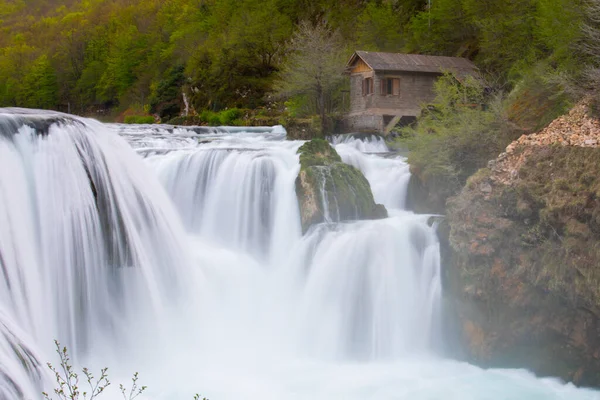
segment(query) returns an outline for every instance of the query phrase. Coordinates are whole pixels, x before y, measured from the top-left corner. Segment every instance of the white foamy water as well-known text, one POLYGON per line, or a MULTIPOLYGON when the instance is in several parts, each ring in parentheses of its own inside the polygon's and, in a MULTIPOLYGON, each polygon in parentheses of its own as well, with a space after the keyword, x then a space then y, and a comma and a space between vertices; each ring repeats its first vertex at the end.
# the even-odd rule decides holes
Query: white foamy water
MULTIPOLYGON (((440 269, 438 241, 426 217, 403 210, 409 173, 404 159, 390 154, 381 139, 345 140, 335 145, 343 160, 361 169, 371 184, 376 200, 389 208, 390 219, 319 225, 302 236, 294 185, 299 166, 296 151, 302 143, 282 140, 285 132, 280 127, 261 129, 223 128, 207 131, 194 128, 106 125, 62 115, 16 110, 0 110, 0 363, 0 399, 36 399, 53 385, 44 362, 55 361, 52 341, 56 338, 71 349, 76 364, 97 368, 108 366, 114 389, 139 370, 141 383, 149 386, 145 399, 190 399, 197 392, 213 400, 266 399, 597 399, 599 394, 516 370, 483 370, 469 364, 443 359, 434 346, 445 338, 440 322, 440 269)), ((122 398, 116 389, 105 393, 105 399, 122 398)))

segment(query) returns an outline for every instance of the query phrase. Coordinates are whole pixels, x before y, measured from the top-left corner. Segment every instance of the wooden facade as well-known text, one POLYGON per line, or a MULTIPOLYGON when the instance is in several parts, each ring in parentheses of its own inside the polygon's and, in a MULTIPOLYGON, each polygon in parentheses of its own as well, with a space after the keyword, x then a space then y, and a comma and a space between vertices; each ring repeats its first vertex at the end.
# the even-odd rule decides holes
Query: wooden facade
POLYGON ((352 69, 352 73, 360 73, 367 72, 373 70, 361 59, 359 59, 353 67, 352 69))
POLYGON ((346 116, 344 124, 346 132, 369 132, 381 134, 387 134, 402 117, 416 117, 420 112, 422 105, 432 101, 434 97, 433 88, 435 80, 446 71, 461 75, 470 74, 476 72, 476 67, 467 60, 458 58, 425 56, 390 53, 378 53, 357 51, 348 63, 347 70, 350 77, 350 113, 346 116))

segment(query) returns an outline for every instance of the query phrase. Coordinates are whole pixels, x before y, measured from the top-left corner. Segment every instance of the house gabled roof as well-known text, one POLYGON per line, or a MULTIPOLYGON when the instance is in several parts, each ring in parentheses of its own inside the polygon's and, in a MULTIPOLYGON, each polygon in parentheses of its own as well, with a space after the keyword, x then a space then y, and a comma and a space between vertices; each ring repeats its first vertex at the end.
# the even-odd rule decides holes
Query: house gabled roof
POLYGON ((375 71, 397 71, 412 72, 441 73, 448 71, 459 73, 460 75, 472 73, 479 69, 469 60, 464 58, 456 57, 435 56, 411 54, 356 51, 347 63, 348 70, 356 63, 359 58, 375 71))

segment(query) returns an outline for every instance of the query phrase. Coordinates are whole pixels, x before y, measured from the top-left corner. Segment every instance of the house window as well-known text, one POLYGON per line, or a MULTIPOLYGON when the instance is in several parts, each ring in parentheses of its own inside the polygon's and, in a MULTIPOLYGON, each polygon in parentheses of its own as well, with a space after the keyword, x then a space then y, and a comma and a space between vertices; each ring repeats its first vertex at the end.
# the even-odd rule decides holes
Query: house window
POLYGON ((400 95, 400 79, 398 78, 385 78, 380 81, 381 83, 381 95, 400 95))
POLYGON ((363 96, 373 94, 374 92, 374 85, 373 78, 365 78, 364 80, 363 78, 362 86, 363 96))

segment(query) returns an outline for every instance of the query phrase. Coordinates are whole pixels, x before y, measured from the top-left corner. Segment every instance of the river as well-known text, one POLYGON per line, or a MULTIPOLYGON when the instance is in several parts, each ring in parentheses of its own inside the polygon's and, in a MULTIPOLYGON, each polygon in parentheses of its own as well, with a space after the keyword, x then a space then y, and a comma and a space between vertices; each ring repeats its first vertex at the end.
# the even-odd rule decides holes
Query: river
POLYGON ((136 370, 147 390, 139 399, 191 399, 196 392, 212 400, 453 399, 599 399, 600 394, 549 378, 541 379, 524 370, 486 370, 445 357, 439 246, 432 218, 404 210, 410 172, 404 158, 390 153, 382 139, 335 138, 334 145, 343 160, 364 172, 377 202, 387 206, 389 219, 320 224, 302 235, 294 182, 299 170, 298 141, 286 141, 284 128, 192 128, 106 124, 63 114, 19 109, 0 109, 0 399, 37 399, 54 384, 45 362, 57 363, 52 340, 56 339, 69 348, 75 366, 107 367, 113 386, 100 398, 121 399, 117 383, 126 384, 136 370))

